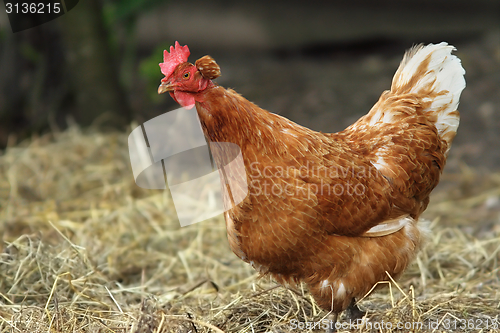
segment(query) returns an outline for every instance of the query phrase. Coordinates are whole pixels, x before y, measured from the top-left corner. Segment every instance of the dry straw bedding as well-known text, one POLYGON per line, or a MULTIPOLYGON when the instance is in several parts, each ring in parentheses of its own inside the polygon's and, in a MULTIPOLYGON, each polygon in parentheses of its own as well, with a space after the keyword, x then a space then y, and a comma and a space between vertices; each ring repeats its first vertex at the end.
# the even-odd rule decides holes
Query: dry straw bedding
MULTIPOLYGON (((9 147, 0 156, 0 326, 0 332, 284 332, 294 331, 291 323, 319 321, 328 314, 318 308, 303 286, 283 288, 267 278, 259 278, 253 269, 238 259, 228 248, 223 218, 216 218, 183 228, 179 226, 168 191, 142 190, 135 185, 130 168, 125 133, 83 132, 75 125, 68 130, 35 138, 16 146, 9 147)), ((450 331, 499 332, 492 324, 499 323, 500 303, 500 174, 482 174, 462 166, 460 173, 444 175, 445 186, 434 195, 425 217, 431 221, 432 233, 426 246, 404 276, 360 302, 360 307, 368 311, 367 318, 373 323, 440 322, 439 328, 419 328, 400 330, 395 328, 359 326, 348 330, 356 332, 446 332, 450 331), (468 320, 465 329, 445 329, 444 324, 455 320, 468 320)))

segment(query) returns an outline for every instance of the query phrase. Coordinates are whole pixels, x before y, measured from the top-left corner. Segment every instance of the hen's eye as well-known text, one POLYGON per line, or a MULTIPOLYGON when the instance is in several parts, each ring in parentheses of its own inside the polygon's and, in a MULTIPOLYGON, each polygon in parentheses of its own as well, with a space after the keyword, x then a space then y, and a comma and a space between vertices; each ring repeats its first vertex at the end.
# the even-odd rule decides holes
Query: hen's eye
POLYGON ((191 73, 187 72, 183 74, 183 78, 187 79, 188 77, 189 79, 190 74, 191 73))

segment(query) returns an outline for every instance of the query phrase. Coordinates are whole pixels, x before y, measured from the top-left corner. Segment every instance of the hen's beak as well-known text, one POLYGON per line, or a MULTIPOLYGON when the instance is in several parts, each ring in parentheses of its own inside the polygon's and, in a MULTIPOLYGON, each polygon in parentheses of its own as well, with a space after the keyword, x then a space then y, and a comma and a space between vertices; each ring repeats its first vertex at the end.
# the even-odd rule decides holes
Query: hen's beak
POLYGON ((158 94, 161 94, 169 91, 173 91, 174 89, 174 85, 168 82, 162 82, 158 88, 158 94))

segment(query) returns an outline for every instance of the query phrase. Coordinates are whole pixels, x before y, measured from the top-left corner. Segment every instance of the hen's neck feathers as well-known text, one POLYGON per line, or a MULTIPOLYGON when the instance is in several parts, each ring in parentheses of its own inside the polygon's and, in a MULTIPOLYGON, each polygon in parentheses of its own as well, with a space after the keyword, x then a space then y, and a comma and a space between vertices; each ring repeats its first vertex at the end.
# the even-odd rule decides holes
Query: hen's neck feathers
POLYGON ((303 156, 314 152, 319 153, 318 149, 324 150, 326 146, 336 145, 331 137, 299 125, 285 118, 267 111, 250 102, 232 89, 226 89, 220 86, 214 86, 203 91, 196 105, 204 133, 211 142, 229 142, 237 144, 241 148, 248 146, 261 150, 261 153, 283 156, 292 153, 298 153, 303 156))

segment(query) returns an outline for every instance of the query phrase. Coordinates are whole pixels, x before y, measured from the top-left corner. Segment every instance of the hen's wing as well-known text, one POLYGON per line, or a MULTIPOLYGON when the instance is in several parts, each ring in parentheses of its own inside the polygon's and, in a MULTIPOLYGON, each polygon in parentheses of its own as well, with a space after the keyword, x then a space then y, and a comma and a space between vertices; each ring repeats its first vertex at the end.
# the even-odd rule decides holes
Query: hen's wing
POLYGON ((356 186, 365 186, 374 187, 360 200, 356 200, 353 196, 341 198, 345 205, 344 209, 354 210, 351 223, 343 223, 346 227, 336 228, 335 232, 346 235, 351 234, 353 230, 363 230, 365 236, 378 236, 397 231, 406 223, 418 217, 427 206, 430 192, 438 184, 440 175, 444 167, 447 155, 459 123, 458 103, 461 92, 465 88, 464 71, 458 58, 450 53, 455 48, 444 43, 413 47, 405 56, 394 77, 390 92, 386 91, 368 114, 342 132, 331 135, 334 140, 344 142, 351 151, 350 155, 362 160, 362 165, 372 167, 376 170, 361 176, 372 178, 367 181, 358 177, 345 180, 356 186), (360 217, 356 212, 363 212, 360 217), (367 214, 366 210, 373 212, 367 214))

